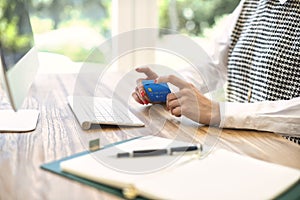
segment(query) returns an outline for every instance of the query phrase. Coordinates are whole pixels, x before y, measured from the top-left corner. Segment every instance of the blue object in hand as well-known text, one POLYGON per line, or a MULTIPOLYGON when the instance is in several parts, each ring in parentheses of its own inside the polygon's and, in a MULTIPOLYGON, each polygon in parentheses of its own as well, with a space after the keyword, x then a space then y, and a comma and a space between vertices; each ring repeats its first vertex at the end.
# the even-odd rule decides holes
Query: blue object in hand
POLYGON ((171 93, 171 92, 167 83, 155 83, 154 80, 143 80, 142 83, 150 101, 150 102, 155 103, 162 103, 166 102, 166 98, 169 93, 171 93))

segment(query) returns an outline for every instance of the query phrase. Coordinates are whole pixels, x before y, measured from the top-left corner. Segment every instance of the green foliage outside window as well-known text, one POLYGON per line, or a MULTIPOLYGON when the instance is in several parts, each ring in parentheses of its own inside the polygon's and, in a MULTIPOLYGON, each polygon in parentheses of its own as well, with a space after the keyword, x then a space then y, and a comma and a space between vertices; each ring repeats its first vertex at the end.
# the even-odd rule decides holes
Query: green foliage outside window
POLYGON ((10 3, 6 1, 1 1, 0 4, 0 42, 3 47, 11 51, 16 51, 23 48, 27 49, 30 44, 31 40, 30 35, 28 35, 23 31, 19 30, 19 24, 21 20, 25 21, 27 19, 23 19, 27 16, 24 16, 22 12, 18 15, 13 16, 8 14, 14 12, 12 11, 17 10, 18 3, 22 5, 22 1, 15 3, 10 3))
POLYGON ((160 17, 159 23, 161 28, 170 28, 189 35, 200 36, 203 34, 205 29, 210 28, 215 25, 219 18, 230 13, 235 9, 239 2, 239 0, 161 0, 160 3, 160 17))
MULTIPOLYGON (((35 33, 40 35, 56 29, 60 30, 78 25, 83 28, 95 30, 97 33, 103 40, 109 38, 111 34, 111 0, 32 0, 28 0, 31 11, 31 18, 35 33)), ((216 24, 217 21, 225 15, 232 12, 239 2, 239 0, 158 0, 159 18, 159 28, 165 28, 174 29, 182 33, 193 36, 202 37, 205 32, 216 24)), ((75 61, 84 61, 92 49, 83 47, 75 42, 61 44, 56 47, 51 44, 44 46, 40 46, 40 50, 59 53, 66 55, 75 61)), ((102 62, 99 59, 95 58, 95 62, 102 62)), ((71 33, 66 33, 62 32, 62 34, 69 34, 71 33)), ((68 35, 64 36, 68 39, 68 35)))

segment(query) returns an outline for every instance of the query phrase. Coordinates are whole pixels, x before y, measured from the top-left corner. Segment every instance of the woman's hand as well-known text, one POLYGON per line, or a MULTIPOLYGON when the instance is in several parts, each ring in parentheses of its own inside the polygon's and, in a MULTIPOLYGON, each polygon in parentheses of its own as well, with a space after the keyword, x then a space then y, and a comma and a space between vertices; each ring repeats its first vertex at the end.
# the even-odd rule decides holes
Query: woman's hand
POLYGON ((142 82, 142 80, 152 80, 158 78, 158 75, 154 72, 148 67, 142 67, 140 68, 136 68, 136 71, 140 73, 144 73, 147 77, 145 78, 141 78, 136 81, 137 85, 134 92, 132 94, 133 98, 139 103, 142 104, 146 104, 150 103, 149 99, 144 89, 142 82))
POLYGON ((183 115, 195 121, 204 124, 220 125, 220 111, 219 104, 210 100, 200 93, 200 92, 194 85, 183 80, 173 75, 168 76, 158 77, 156 80, 157 83, 168 82, 178 87, 180 90, 179 92, 173 93, 168 94, 167 99, 167 107, 170 111, 172 115, 179 116, 183 115))

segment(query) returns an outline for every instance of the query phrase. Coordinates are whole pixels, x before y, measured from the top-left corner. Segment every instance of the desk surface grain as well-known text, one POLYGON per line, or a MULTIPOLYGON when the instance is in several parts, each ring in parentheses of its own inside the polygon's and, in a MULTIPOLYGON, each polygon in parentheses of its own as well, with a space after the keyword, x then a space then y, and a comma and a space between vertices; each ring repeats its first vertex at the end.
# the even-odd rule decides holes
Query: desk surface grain
MULTIPOLYGON (((224 148, 237 153, 249 156, 266 161, 300 169, 300 147, 277 134, 273 133, 244 130, 219 129, 205 126, 196 126, 189 122, 185 123, 173 117, 165 111, 164 107, 159 105, 151 106, 141 106, 136 104, 134 111, 137 116, 146 121, 146 126, 142 128, 121 128, 110 126, 102 127, 87 131, 83 131, 78 124, 72 112, 68 106, 66 97, 73 94, 76 76, 72 74, 39 74, 34 83, 24 104, 24 108, 35 108, 40 110, 40 115, 37 127, 35 131, 24 133, 0 133, 0 199, 117 199, 119 198, 110 194, 56 175, 40 169, 41 164, 58 159, 86 150, 88 145, 88 141, 92 139, 99 138, 102 146, 107 144, 142 135, 149 135, 153 134, 164 137, 186 140, 192 139, 206 142, 208 132, 219 133, 214 148, 224 148)), ((0 109, 10 106, 2 100, 0 109)), ((109 95, 109 90, 102 89, 103 94, 109 95)), ((1 94, 3 97, 3 90, 1 94)))

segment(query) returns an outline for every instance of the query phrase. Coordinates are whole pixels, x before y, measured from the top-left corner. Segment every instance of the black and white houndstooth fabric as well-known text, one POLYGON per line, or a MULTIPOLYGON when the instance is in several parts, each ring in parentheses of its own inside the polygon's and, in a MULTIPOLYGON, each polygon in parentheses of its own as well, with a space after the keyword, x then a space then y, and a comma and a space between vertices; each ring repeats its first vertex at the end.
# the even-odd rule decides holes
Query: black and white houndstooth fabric
MULTIPOLYGON (((292 98, 300 96, 300 0, 289 0, 284 4, 280 4, 279 0, 246 0, 244 4, 238 20, 231 37, 231 43, 228 58, 228 77, 227 100, 233 102, 255 102, 269 100, 269 101, 278 100, 288 100, 292 98)), ((296 143, 300 144, 300 137, 291 137, 287 136, 287 138, 296 143)))
POLYGON ((254 102, 268 100, 286 100, 300 96, 300 0, 289 0, 284 4, 280 4, 279 0, 246 0, 244 4, 238 20, 231 37, 231 45, 229 50, 228 63, 228 76, 227 99, 232 102, 254 102))

